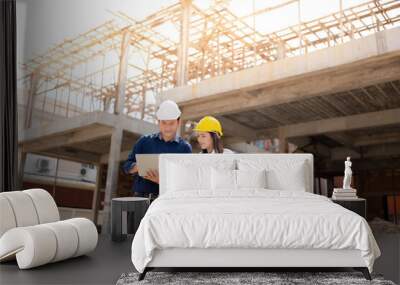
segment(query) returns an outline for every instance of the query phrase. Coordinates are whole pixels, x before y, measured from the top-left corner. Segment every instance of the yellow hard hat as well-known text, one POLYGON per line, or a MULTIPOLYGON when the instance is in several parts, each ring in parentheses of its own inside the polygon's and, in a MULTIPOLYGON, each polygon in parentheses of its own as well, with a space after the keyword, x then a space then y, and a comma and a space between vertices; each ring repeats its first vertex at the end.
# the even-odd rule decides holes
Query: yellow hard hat
POLYGON ((220 122, 215 118, 211 116, 205 116, 199 121, 194 129, 194 131, 207 132, 214 132, 221 136, 223 135, 222 130, 222 128, 220 122))

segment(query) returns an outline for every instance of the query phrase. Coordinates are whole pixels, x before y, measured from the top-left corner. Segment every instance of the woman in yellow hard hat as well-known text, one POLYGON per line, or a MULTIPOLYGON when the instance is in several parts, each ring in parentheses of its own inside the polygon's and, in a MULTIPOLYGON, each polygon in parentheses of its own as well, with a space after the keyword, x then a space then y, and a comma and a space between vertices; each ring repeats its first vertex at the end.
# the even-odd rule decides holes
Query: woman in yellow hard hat
POLYGON ((194 129, 196 133, 198 142, 202 151, 200 153, 233 153, 233 151, 223 147, 223 144, 221 138, 223 134, 221 125, 219 121, 215 118, 211 116, 206 116, 199 121, 194 129))

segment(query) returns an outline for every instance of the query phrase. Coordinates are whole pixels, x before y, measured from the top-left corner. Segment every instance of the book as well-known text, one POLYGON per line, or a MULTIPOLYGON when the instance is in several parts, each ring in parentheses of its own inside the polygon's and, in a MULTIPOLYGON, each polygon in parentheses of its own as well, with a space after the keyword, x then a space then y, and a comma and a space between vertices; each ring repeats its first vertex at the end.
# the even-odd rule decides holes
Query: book
POLYGON ((356 194, 356 190, 354 189, 344 189, 335 188, 335 190, 338 189, 338 190, 333 192, 332 197, 332 199, 341 200, 350 200, 358 198, 358 197, 356 194))
POLYGON ((336 197, 332 196, 332 199, 335 200, 351 200, 358 199, 358 196, 350 197, 336 197))
POLYGON ((357 190, 353 188, 351 189, 335 188, 334 189, 334 193, 356 193, 357 190))
POLYGON ((356 193, 334 193, 335 196, 342 197, 352 197, 357 196, 356 193))

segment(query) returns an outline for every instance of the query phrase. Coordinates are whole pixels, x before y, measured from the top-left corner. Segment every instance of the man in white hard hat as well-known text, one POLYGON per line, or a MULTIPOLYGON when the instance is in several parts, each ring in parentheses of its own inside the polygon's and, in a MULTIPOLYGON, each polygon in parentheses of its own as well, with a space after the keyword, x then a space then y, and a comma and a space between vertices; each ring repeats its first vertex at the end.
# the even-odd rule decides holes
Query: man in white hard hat
POLYGON ((137 175, 138 170, 135 154, 179 153, 192 153, 192 146, 186 141, 177 135, 178 128, 180 127, 180 118, 181 112, 177 104, 171 100, 165 100, 160 105, 156 114, 159 124, 159 132, 152 134, 143 136, 137 141, 129 155, 127 160, 122 167, 125 173, 135 175, 134 185, 133 186, 134 196, 147 197, 153 198, 158 196, 159 190, 159 177, 157 171, 149 171, 145 177, 141 177, 137 175))

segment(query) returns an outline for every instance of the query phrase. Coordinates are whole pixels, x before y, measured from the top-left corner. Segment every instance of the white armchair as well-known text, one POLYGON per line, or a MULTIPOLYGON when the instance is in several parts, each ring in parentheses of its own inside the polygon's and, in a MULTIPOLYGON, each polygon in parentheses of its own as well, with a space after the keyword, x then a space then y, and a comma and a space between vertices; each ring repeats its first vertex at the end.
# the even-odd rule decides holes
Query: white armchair
POLYGON ((4 192, 0 193, 0 262, 16 258, 18 265, 20 269, 26 269, 83 255, 95 249, 98 239, 98 235, 97 230, 93 222, 85 218, 76 218, 60 221, 59 212, 54 200, 48 192, 42 189, 31 189, 23 191, 4 192))

